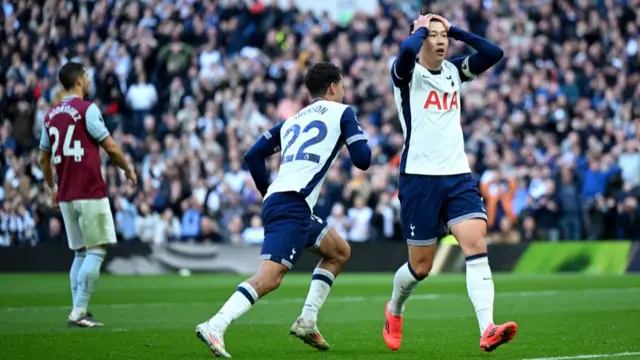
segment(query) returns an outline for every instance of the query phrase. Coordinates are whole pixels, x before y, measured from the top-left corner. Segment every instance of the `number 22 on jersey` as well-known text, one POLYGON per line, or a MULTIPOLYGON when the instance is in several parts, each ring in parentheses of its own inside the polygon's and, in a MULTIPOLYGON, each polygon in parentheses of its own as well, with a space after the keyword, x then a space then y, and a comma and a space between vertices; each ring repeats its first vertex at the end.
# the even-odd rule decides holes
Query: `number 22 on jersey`
POLYGON ((59 130, 53 126, 49 128, 49 135, 53 137, 52 154, 53 154, 52 159, 53 164, 59 164, 62 160, 62 156, 69 157, 73 157, 76 162, 81 162, 84 155, 84 148, 83 148, 80 140, 73 140, 73 135, 75 129, 75 125, 69 125, 66 132, 64 137, 64 141, 62 151, 62 155, 58 155, 57 151, 59 146, 60 134, 59 130), (73 147, 71 147, 72 140, 73 142, 73 147))
POLYGON ((294 145, 301 134, 301 126, 296 124, 287 129, 283 138, 291 137, 282 150, 282 158, 281 163, 284 164, 293 161, 304 160, 316 163, 320 163, 320 155, 304 151, 309 147, 323 141, 327 135, 327 127, 325 123, 319 120, 314 120, 305 126, 302 133, 307 133, 313 129, 317 129, 318 133, 314 136, 310 138, 300 145, 295 155, 291 154, 287 155, 287 151, 294 145))

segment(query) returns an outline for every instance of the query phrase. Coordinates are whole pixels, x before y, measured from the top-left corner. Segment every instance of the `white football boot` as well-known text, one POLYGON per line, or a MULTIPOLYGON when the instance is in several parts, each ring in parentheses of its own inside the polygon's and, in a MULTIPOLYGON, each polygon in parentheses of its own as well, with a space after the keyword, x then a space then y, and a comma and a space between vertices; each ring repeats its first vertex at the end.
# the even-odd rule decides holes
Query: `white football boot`
POLYGON ((329 344, 325 340, 319 331, 318 326, 314 323, 307 324, 304 319, 301 317, 299 317, 290 329, 290 334, 300 339, 305 343, 319 350, 323 350, 324 351, 329 349, 329 344))
POLYGON ((226 351, 223 336, 224 332, 220 330, 212 328, 207 321, 198 325, 195 330, 198 338, 208 346, 214 357, 231 358, 231 355, 226 351))

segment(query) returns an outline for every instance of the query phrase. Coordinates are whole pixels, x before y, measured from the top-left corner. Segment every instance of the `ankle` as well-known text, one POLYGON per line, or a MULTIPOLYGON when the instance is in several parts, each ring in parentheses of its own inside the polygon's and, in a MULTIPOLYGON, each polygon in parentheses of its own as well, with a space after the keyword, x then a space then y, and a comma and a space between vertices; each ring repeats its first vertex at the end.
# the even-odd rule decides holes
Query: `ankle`
POLYGON ((311 311, 305 308, 302 313, 300 317, 304 322, 304 323, 308 325, 315 324, 317 321, 317 317, 318 313, 315 311, 311 311))
POLYGON ((214 317, 208 320, 207 323, 208 326, 213 329, 216 330, 223 332, 225 331, 229 324, 218 316, 214 316, 214 317))
POLYGON ((71 317, 75 320, 78 320, 86 315, 86 308, 84 307, 74 307, 71 313, 71 317))

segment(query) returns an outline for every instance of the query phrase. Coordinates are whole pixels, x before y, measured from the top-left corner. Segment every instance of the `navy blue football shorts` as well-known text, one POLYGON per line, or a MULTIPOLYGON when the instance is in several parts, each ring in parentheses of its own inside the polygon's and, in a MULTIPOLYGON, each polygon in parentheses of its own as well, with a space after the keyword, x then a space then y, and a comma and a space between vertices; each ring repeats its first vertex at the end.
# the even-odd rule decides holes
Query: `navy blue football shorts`
POLYGON ((447 235, 451 226, 466 220, 478 218, 487 219, 481 196, 476 182, 470 174, 449 175, 443 176, 401 174, 399 180, 399 198, 401 206, 401 219, 404 237, 408 245, 419 246, 429 246, 435 244, 437 240, 447 235))
POLYGON ((313 249, 319 247, 321 241, 329 230, 329 226, 319 218, 312 214, 303 196, 293 192, 271 194, 263 203, 262 216, 265 236, 261 251, 261 259, 280 263, 291 269, 297 262, 305 249, 313 249))

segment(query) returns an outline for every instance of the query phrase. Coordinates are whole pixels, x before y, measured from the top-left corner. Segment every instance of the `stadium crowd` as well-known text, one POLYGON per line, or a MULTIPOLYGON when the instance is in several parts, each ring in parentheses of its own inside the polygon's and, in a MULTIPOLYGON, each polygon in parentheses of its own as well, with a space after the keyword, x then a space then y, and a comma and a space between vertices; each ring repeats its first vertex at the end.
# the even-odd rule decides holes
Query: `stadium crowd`
MULTIPOLYGON (((43 188, 43 175, 37 164, 38 145, 45 112, 64 95, 57 84, 56 71, 68 59, 86 63, 93 81, 92 98, 102 109, 106 124, 136 167, 140 180, 138 189, 128 188, 122 174, 104 160, 104 172, 120 240, 159 243, 170 241, 208 241, 241 244, 261 243, 263 235, 260 214, 261 198, 243 165, 243 153, 270 126, 289 117, 311 101, 300 80, 308 63, 329 59, 343 68, 347 102, 355 109, 373 150, 373 166, 366 174, 352 167, 345 151, 331 170, 314 213, 330 222, 350 242, 401 240, 398 224, 397 169, 403 141, 388 70, 418 8, 399 1, 382 0, 376 14, 356 13, 341 24, 328 17, 301 12, 293 4, 284 8, 257 0, 135 0, 3 1, 0 37, 0 182, 0 245, 32 245, 40 243, 66 243, 62 220, 43 188)), ((486 204, 492 242, 576 239, 639 239, 640 135, 640 0, 461 0, 429 5, 456 25, 492 40, 505 50, 505 60, 466 86, 463 96, 463 124, 469 159, 486 204)), ((449 56, 471 51, 452 40, 449 56)), ((267 166, 275 176, 280 159, 274 155, 267 166)))

